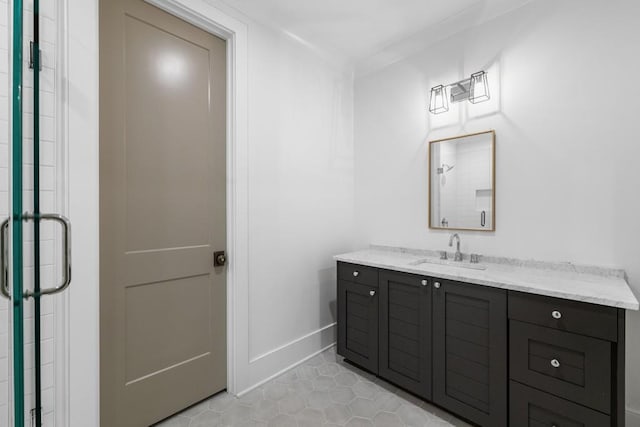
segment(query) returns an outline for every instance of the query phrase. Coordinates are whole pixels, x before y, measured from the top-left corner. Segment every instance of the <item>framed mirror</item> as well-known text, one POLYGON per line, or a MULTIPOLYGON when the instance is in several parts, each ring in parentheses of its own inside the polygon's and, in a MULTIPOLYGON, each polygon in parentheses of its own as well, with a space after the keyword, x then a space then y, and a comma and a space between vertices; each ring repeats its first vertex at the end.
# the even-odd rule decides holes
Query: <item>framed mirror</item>
POLYGON ((429 143, 429 228, 434 229, 495 231, 495 130, 481 132, 431 141, 429 143))

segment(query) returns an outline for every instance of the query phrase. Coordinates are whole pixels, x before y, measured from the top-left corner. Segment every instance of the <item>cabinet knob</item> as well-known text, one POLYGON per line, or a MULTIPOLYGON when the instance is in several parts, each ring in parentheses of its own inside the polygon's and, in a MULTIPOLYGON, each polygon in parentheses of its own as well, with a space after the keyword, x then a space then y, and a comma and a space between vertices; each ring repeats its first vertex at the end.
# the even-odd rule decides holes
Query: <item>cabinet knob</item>
POLYGON ((560 312, 556 310, 555 310, 553 311, 552 312, 552 317, 555 319, 560 319, 562 316, 561 312, 560 312))
POLYGON ((374 290, 372 290, 369 292, 370 296, 374 296, 376 293, 376 291, 374 290))
POLYGON ((434 282, 434 287, 437 289, 439 289, 441 286, 440 282, 434 282))
POLYGON ((560 362, 556 359, 552 359, 551 362, 551 366, 555 368, 559 368, 560 366, 560 362))
POLYGON ((427 280, 422 280, 421 283, 422 286, 427 286, 428 282, 427 280))
POLYGON ((360 274, 359 273, 358 271, 354 271, 353 274, 354 277, 356 277, 360 274))

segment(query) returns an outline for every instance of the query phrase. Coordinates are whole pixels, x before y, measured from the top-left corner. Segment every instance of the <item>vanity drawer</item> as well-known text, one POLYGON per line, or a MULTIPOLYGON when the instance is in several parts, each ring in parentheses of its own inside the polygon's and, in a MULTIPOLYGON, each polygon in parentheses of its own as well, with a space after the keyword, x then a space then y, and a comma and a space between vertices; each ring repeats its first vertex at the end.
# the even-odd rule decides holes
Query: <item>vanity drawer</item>
POLYGON ((517 321, 510 321, 510 378, 605 413, 611 413, 611 362, 612 344, 607 341, 538 326, 517 321))
POLYGON ((378 269, 371 267, 340 262, 338 265, 338 279, 375 287, 378 287, 378 269))
POLYGON ((515 382, 511 380, 510 387, 510 426, 527 427, 604 427, 611 426, 611 420, 609 416, 565 400, 515 382))
POLYGON ((616 342, 617 338, 617 309, 599 305, 510 291, 509 293, 508 310, 509 318, 565 331, 577 333, 616 342))

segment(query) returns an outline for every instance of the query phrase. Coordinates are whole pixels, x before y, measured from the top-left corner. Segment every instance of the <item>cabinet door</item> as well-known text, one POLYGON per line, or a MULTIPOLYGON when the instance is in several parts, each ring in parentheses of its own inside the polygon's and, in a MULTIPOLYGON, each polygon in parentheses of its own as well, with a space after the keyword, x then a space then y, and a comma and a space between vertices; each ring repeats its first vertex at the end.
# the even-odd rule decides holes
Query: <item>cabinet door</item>
POLYGON ((526 386, 511 380, 510 387, 510 426, 535 427, 545 426, 568 427, 605 427, 611 425, 611 420, 609 416, 544 392, 526 386))
POLYGON ((378 373, 378 291, 376 287, 340 280, 338 280, 338 354, 358 365, 376 374, 378 373))
POLYGON ((431 399, 431 289, 428 278, 419 276, 387 271, 380 271, 380 348, 379 375, 384 378, 426 399, 431 399))
POLYGON ((433 350, 433 395, 434 402, 443 407, 482 426, 498 427, 507 426, 507 294, 504 290, 443 280, 433 279, 433 350))

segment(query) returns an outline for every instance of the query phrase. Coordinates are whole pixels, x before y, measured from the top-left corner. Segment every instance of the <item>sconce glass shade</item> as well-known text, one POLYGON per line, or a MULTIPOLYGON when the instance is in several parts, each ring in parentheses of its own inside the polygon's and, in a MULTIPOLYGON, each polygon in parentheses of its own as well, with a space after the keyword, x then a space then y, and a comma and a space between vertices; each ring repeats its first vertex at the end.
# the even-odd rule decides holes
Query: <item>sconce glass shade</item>
POLYGON ((448 99, 446 93, 446 89, 443 85, 439 85, 431 88, 430 97, 429 111, 434 114, 437 114, 445 112, 449 110, 448 99))
POLYGON ((490 99, 489 89, 488 87, 487 76, 485 71, 481 71, 472 74, 470 80, 469 92, 469 96, 468 100, 472 103, 477 103, 486 101, 490 99))

